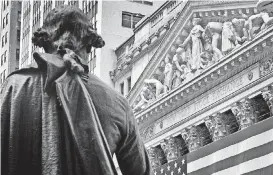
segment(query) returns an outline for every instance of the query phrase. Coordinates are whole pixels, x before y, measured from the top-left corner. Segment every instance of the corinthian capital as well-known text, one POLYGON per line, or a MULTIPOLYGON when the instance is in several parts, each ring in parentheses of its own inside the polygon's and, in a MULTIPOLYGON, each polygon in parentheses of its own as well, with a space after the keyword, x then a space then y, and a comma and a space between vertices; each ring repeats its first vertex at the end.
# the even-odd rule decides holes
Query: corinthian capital
POLYGON ((151 164, 154 169, 166 163, 167 162, 163 151, 161 148, 157 147, 152 147, 148 149, 148 152, 151 164))
POLYGON ((206 127, 207 127, 212 137, 213 141, 216 141, 228 135, 229 134, 228 130, 227 126, 228 128, 227 122, 225 122, 224 117, 224 115, 220 113, 217 113, 216 115, 210 116, 206 119, 205 120, 206 127))
POLYGON ((182 131, 182 136, 186 143, 189 151, 190 152, 194 151, 203 146, 203 139, 201 135, 199 134, 196 126, 192 126, 183 130, 182 131))
POLYGON ((255 108, 254 109, 255 104, 254 104, 255 102, 247 98, 240 101, 241 102, 236 102, 232 107, 231 109, 237 120, 239 124, 241 130, 246 128, 252 125, 257 122, 257 112, 255 108))
POLYGON ((182 156, 182 140, 178 138, 174 137, 169 137, 171 138, 166 139, 165 138, 163 142, 161 142, 161 146, 164 152, 168 162, 178 159, 178 157, 182 156))

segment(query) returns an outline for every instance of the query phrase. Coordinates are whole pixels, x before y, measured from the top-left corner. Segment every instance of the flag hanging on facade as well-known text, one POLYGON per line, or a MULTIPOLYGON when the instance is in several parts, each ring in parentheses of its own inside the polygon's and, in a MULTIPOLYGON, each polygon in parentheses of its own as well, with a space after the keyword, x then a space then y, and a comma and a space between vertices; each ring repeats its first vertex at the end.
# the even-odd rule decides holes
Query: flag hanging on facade
POLYGON ((186 156, 182 156, 176 160, 165 164, 159 167, 154 170, 154 175, 187 175, 187 163, 186 156))

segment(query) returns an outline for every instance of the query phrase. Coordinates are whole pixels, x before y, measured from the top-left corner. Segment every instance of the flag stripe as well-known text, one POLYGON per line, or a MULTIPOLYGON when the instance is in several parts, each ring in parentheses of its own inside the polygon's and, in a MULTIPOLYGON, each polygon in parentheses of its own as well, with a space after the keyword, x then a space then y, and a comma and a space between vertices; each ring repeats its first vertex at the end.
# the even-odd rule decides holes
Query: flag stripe
POLYGON ((272 154, 273 150, 273 141, 271 142, 270 142, 261 146, 257 147, 254 148, 239 154, 228 158, 217 162, 209 166, 205 167, 193 172, 189 173, 189 175, 209 175, 215 173, 218 175, 218 173, 222 171, 224 172, 229 169, 233 167, 242 166, 239 164, 242 164, 246 162, 251 161, 257 158, 258 158, 272 154))
MULTIPOLYGON (((242 163, 224 170, 213 173, 212 175, 241 175, 245 173, 246 173, 263 168, 264 168, 273 164, 273 153, 271 153, 266 155, 265 155, 242 163)), ((204 175, 206 174, 201 174, 204 175)), ((270 175, 269 173, 268 175, 270 175)), ((272 150, 272 147, 271 148, 272 150)))
POLYGON ((271 166, 268 166, 264 168, 259 169, 257 170, 242 174, 243 175, 273 175, 273 165, 269 165, 271 166))
MULTIPOLYGON (((211 154, 192 162, 188 163, 188 172, 196 171, 197 170, 211 165, 222 160, 224 160, 230 157, 235 156, 246 151, 262 145, 267 143, 273 141, 273 129, 270 130, 265 132, 249 138, 243 141, 225 148, 217 151, 211 154)), ((231 138, 222 138, 224 139, 218 141, 220 145, 222 143, 224 147, 225 145, 220 141, 224 140, 229 139, 231 138)), ((232 136, 236 137, 236 133, 232 136)), ((201 149, 196 151, 202 151, 202 147, 201 149)), ((188 158, 191 157, 189 153, 188 158)), ((254 129, 256 128, 251 128, 254 129)))
MULTIPOLYGON (((262 133, 271 129, 272 129, 273 123, 273 117, 271 117, 267 119, 245 129, 232 134, 218 141, 211 143, 208 145, 201 148, 200 149, 188 154, 187 157, 187 159, 188 163, 189 163, 214 153, 217 151, 227 147, 243 141, 254 136, 262 133)), ((269 139, 271 138, 267 138, 266 140, 269 139)))

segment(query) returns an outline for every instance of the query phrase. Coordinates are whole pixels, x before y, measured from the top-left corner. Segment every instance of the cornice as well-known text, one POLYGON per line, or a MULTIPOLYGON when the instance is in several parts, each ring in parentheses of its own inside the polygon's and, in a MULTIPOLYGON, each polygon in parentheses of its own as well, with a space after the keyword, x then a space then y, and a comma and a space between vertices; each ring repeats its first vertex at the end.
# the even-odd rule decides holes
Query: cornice
POLYGON ((198 76, 193 80, 175 89, 168 94, 162 97, 151 104, 144 110, 136 114, 136 117, 139 124, 140 128, 146 127, 150 123, 158 119, 182 105, 186 103, 211 88, 220 83, 261 59, 259 56, 262 52, 272 48, 273 36, 273 26, 251 41, 245 44, 238 49, 234 50, 230 54, 225 57, 217 64, 213 65, 210 69, 206 69, 202 74, 198 76))
MULTIPOLYGON (((261 77, 255 81, 251 83, 237 91, 218 101, 205 108, 186 118, 178 122, 173 125, 169 126, 168 128, 161 131, 155 134, 150 134, 150 137, 143 139, 144 143, 147 143, 155 139, 163 134, 167 133, 187 122, 197 117, 201 114, 209 110, 210 109, 215 107, 230 99, 231 99, 244 92, 249 90, 250 88, 254 87, 263 82, 273 77, 273 72, 270 73, 261 77)), ((258 89, 256 89, 256 92, 260 91, 266 87, 262 87, 258 89)), ((152 124, 146 127, 145 128, 152 128, 153 126, 152 124)), ((177 135, 174 133, 170 134, 173 135, 177 135)), ((140 131, 141 132, 142 132, 144 128, 140 131)), ((269 84, 268 85, 272 84, 272 82, 269 84)), ((272 51, 271 54, 273 53, 272 51)))
POLYGON ((113 78, 113 82, 116 82, 118 80, 131 70, 135 62, 136 62, 146 54, 155 48, 163 39, 166 34, 166 32, 162 35, 148 46, 149 47, 144 48, 141 52, 134 57, 132 59, 130 63, 126 68, 121 71, 113 78))

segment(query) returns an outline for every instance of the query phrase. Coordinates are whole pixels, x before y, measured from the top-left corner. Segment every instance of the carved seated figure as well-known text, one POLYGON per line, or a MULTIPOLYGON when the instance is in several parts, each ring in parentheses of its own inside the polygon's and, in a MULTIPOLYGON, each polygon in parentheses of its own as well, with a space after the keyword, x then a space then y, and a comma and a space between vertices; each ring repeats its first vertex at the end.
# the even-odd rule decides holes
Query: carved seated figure
POLYGON ((153 78, 144 80, 144 83, 148 85, 150 85, 155 88, 155 96, 156 98, 160 97, 161 94, 164 93, 164 89, 165 89, 163 84, 158 80, 156 78, 152 77, 153 78))
POLYGON ((223 56, 221 51, 216 47, 212 45, 211 39, 208 35, 204 34, 203 36, 204 42, 205 40, 204 49, 205 51, 201 54, 202 62, 202 64, 204 68, 207 67, 212 64, 220 60, 223 56))
POLYGON ((146 108, 149 103, 155 99, 155 96, 151 90, 148 86, 144 85, 144 86, 141 91, 139 96, 140 98, 140 99, 137 103, 133 108, 133 111, 136 112, 137 112, 146 108))
POLYGON ((194 74, 191 69, 190 69, 188 64, 183 64, 182 63, 181 68, 183 71, 181 77, 182 78, 184 82, 190 81, 192 78, 193 80, 194 74))

